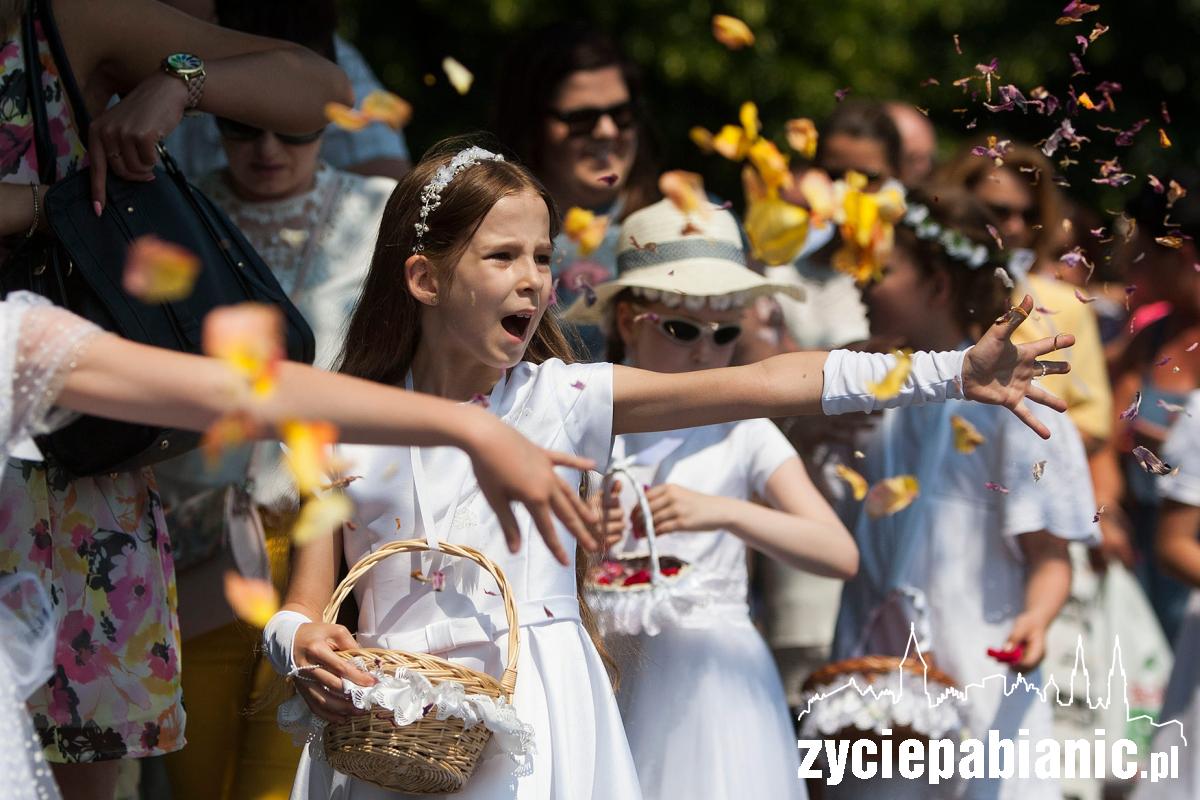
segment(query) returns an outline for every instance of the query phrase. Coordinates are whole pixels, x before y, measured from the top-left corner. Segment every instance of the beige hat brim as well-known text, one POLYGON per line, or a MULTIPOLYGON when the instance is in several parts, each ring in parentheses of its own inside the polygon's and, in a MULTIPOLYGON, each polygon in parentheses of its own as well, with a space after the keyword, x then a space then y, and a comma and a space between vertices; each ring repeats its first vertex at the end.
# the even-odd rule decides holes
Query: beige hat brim
POLYGON ((630 270, 617 278, 594 287, 597 302, 588 306, 586 295, 580 295, 562 315, 562 319, 578 324, 601 324, 606 318, 611 301, 625 288, 637 288, 690 297, 718 297, 728 295, 738 295, 747 299, 780 293, 802 301, 805 295, 802 287, 771 282, 751 270, 724 259, 694 258, 683 261, 666 263, 630 270))

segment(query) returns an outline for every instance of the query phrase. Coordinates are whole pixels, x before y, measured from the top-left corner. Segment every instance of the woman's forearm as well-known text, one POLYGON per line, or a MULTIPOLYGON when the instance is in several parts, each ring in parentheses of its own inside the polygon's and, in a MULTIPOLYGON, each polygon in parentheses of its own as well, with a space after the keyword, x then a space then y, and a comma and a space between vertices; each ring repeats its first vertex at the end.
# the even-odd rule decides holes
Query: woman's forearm
MULTIPOLYGON (((0 236, 6 236, 26 233, 34 221, 34 201, 30 185, 23 183, 0 183, 0 236)), ((38 228, 44 228, 46 217, 43 198, 47 187, 38 185, 38 228)))
POLYGON ((806 519, 797 515, 739 499, 719 497, 715 498, 724 528, 740 538, 748 546, 794 568, 815 574, 844 580, 853 577, 858 567, 858 551, 850 535, 836 519, 832 522, 806 519))
POLYGON ((1022 534, 1017 540, 1029 564, 1026 584, 1024 613, 1034 617, 1044 626, 1048 626, 1057 616, 1069 598, 1072 575, 1072 569, 1066 541, 1044 531, 1022 534))
POLYGON ((1165 571, 1196 588, 1200 588, 1200 541, 1196 537, 1200 527, 1200 507, 1182 504, 1167 499, 1161 509, 1155 543, 1155 555, 1165 571))
POLYGON ((354 103, 354 96, 347 77, 337 66, 303 47, 290 46, 224 58, 206 64, 207 79, 199 108, 214 115, 236 119, 261 128, 285 134, 306 134, 322 128, 326 123, 323 109, 326 102, 354 103))

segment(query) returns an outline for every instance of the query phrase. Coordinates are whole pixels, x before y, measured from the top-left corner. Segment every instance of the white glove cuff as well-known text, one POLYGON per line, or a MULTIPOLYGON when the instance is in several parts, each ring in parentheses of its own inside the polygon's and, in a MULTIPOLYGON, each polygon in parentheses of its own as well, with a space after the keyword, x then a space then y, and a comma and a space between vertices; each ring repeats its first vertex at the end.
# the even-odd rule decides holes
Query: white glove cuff
POLYGON ((829 353, 823 369, 824 381, 822 396, 822 409, 826 416, 854 412, 871 412, 880 410, 963 398, 961 375, 966 351, 920 352, 912 354, 912 369, 899 393, 895 397, 880 401, 868 388, 869 384, 881 382, 898 361, 894 355, 836 350, 829 353))
POLYGON ((266 656, 277 673, 286 676, 290 674, 296 666, 293 657, 293 641, 299 626, 313 622, 309 618, 299 612, 288 610, 281 610, 273 615, 263 631, 263 639, 266 656))

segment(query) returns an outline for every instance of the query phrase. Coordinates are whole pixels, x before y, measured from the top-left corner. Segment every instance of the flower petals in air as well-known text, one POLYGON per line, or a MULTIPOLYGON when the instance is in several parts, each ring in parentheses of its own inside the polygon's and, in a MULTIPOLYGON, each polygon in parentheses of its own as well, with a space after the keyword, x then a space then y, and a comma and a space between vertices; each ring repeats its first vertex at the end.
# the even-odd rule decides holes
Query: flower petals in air
POLYGON ((244 303, 236 305, 219 307, 208 313, 203 322, 202 349, 205 354, 222 360, 247 382, 256 395, 264 396, 272 392, 279 365, 285 356, 283 319, 279 307, 258 303, 244 303))
POLYGON ((257 628, 265 628, 271 617, 279 610, 280 602, 278 593, 270 581, 259 578, 247 578, 232 570, 227 570, 224 577, 224 595, 231 608, 239 619, 257 628))
POLYGON ((685 214, 691 214, 698 211, 705 215, 711 213, 712 206, 708 202, 704 190, 703 179, 699 174, 681 170, 674 170, 662 174, 659 179, 659 188, 663 195, 672 202, 678 210, 685 214))
POLYGON ((860 501, 868 494, 868 486, 866 481, 860 473, 840 463, 835 465, 835 472, 838 478, 845 482, 851 489, 854 500, 860 501))
POLYGON ((303 505, 291 533, 291 538, 294 544, 301 546, 335 532, 353 517, 353 503, 343 494, 335 492, 308 499, 303 505))
POLYGON ((1172 469, 1170 465, 1163 461, 1151 451, 1143 446, 1138 445, 1133 448, 1132 454, 1138 462, 1142 469, 1151 474, 1158 475, 1164 475, 1169 473, 1172 469))
POLYGON ((955 449, 960 453, 965 454, 973 453, 977 447, 985 443, 986 439, 975 426, 963 417, 958 415, 952 415, 950 419, 953 433, 955 449))
POLYGON ((818 132, 812 120, 808 118, 789 119, 786 124, 786 133, 788 146, 805 159, 811 161, 815 156, 818 143, 818 132))
POLYGON ((1005 495, 1009 494, 1009 489, 1000 483, 989 481, 984 483, 984 488, 990 491, 1005 495))
POLYGON ((324 107, 325 118, 332 124, 347 131, 358 131, 367 126, 372 121, 365 114, 353 108, 337 102, 328 102, 324 107))
POLYGON ((1140 411, 1140 407, 1142 400, 1142 395, 1140 391, 1136 391, 1132 401, 1128 407, 1120 413, 1119 418, 1122 420, 1132 420, 1136 418, 1140 411))
POLYGON ((731 50, 739 50, 754 44, 755 37, 753 32, 746 23, 739 19, 728 15, 717 14, 712 17, 712 33, 715 39, 725 47, 731 50))
POLYGON ((591 211, 578 207, 573 207, 568 210, 563 223, 563 231, 570 240, 574 241, 577 245, 580 256, 587 256, 597 249, 603 241, 608 225, 608 216, 598 216, 591 211))
POLYGON ((327 482, 331 470, 329 449, 337 440, 337 427, 329 423, 319 422, 288 421, 282 425, 282 436, 287 452, 285 460, 298 488, 303 495, 311 494, 327 482))
POLYGON ((445 57, 442 62, 442 68, 451 84, 460 95, 468 94, 474 79, 473 73, 453 57, 445 57))
POLYGON ((152 235, 146 235, 135 240, 129 249, 126 259, 123 281, 124 291, 144 302, 150 304, 182 300, 190 295, 200 268, 200 262, 197 256, 185 248, 162 240, 152 235))
POLYGON ((202 438, 200 448, 208 468, 213 470, 218 465, 224 452, 229 449, 255 440, 257 427, 247 414, 233 413, 221 417, 206 430, 202 438))
POLYGON ((1035 482, 1040 482, 1040 481, 1044 475, 1045 468, 1047 463, 1044 459, 1033 463, 1031 472, 1035 482))
POLYGON ((1074 291, 1074 295, 1078 301, 1084 304, 1088 304, 1096 301, 1096 298, 1087 296, 1081 293, 1079 289, 1076 288, 1074 291))
POLYGON ((919 481, 914 475, 901 475, 881 480, 871 487, 866 496, 866 509, 869 516, 876 519, 894 514, 910 505, 919 495, 919 481))
POLYGON ((867 388, 878 400, 886 400, 896 397, 902 390, 912 368, 911 350, 897 350, 893 354, 896 358, 896 363, 879 383, 868 382, 867 388))
POLYGON ((367 95, 362 103, 361 110, 362 115, 372 121, 380 122, 398 130, 404 127, 411 120, 413 111, 410 103, 393 93, 383 90, 376 90, 367 95))

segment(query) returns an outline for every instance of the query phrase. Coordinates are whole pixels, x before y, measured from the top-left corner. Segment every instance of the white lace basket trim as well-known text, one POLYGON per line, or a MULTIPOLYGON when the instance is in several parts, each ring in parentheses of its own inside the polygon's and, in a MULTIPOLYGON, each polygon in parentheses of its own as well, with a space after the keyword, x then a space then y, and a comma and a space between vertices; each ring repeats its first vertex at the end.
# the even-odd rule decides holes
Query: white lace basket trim
MULTIPOLYGON (((444 681, 434 686, 423 674, 405 667, 398 667, 391 673, 376 669, 367 669, 362 659, 354 659, 356 665, 376 678, 377 684, 364 688, 344 679, 343 686, 354 705, 361 709, 383 708, 392 711, 395 724, 401 727, 409 725, 424 717, 432 707, 438 720, 457 718, 463 721, 465 730, 481 724, 493 733, 494 739, 500 749, 519 763, 526 756, 536 752, 533 726, 520 720, 514 707, 503 698, 495 698, 479 694, 468 694, 461 682, 444 681)), ((279 706, 277 714, 278 727, 292 734, 296 745, 317 745, 310 747, 311 758, 324 757, 320 743, 325 721, 311 713, 301 697, 295 696, 279 706)))
POLYGON ((588 587, 587 600, 602 635, 616 634, 653 636, 668 628, 694 627, 697 622, 696 611, 710 606, 744 602, 745 588, 737 582, 707 574, 693 567, 687 567, 679 574, 638 590, 599 590, 588 587))
POLYGON ((952 738, 962 735, 964 724, 961 701, 945 686, 929 678, 927 686, 921 676, 906 673, 901 684, 901 673, 897 670, 871 681, 866 675, 855 673, 847 674, 836 683, 820 686, 802 695, 800 724, 800 735, 806 738, 825 738, 848 727, 881 735, 883 730, 907 726, 931 739, 952 738))

